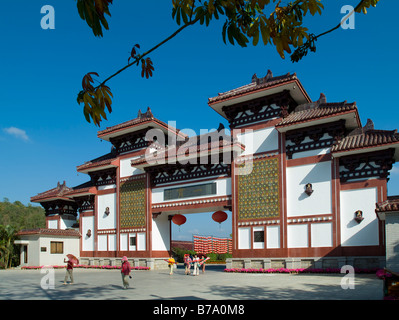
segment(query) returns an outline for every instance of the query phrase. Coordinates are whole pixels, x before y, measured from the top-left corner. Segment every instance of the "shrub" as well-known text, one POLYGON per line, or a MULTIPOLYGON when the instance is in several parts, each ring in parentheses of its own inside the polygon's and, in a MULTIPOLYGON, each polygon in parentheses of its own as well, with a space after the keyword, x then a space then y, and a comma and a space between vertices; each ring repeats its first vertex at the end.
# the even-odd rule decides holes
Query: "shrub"
POLYGON ((172 253, 176 262, 180 262, 180 263, 184 262, 184 254, 191 254, 193 257, 196 253, 197 252, 193 250, 189 250, 175 247, 173 248, 172 249, 172 253))

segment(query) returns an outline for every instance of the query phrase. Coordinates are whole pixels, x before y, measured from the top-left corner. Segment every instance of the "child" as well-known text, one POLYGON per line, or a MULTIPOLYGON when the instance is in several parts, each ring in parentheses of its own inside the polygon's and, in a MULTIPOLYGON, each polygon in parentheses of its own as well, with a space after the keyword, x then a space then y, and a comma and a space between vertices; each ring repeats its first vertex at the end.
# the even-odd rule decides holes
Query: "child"
POLYGON ((168 266, 170 269, 170 275, 173 275, 173 271, 175 262, 174 258, 171 255, 167 261, 168 262, 168 266))
POLYGON ((192 260, 189 254, 185 254, 184 256, 185 272, 186 275, 190 275, 191 271, 190 273, 191 264, 192 260))
POLYGON ((132 277, 130 275, 131 271, 131 267, 126 256, 125 255, 122 259, 122 263, 121 272, 123 288, 126 289, 130 288, 129 287, 129 283, 128 279, 132 277))

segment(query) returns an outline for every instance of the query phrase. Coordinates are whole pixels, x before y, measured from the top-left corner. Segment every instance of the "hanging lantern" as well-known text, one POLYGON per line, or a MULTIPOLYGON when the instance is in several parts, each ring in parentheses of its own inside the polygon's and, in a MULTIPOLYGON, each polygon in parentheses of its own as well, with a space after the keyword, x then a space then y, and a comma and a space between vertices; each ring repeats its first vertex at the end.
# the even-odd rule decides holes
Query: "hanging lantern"
POLYGON ((216 211, 218 212, 213 213, 212 218, 214 221, 219 223, 220 224, 225 221, 228 217, 228 216, 225 212, 221 211, 216 211))
POLYGON ((173 216, 172 221, 174 223, 179 226, 183 225, 186 221, 187 220, 185 216, 180 214, 177 214, 173 216))

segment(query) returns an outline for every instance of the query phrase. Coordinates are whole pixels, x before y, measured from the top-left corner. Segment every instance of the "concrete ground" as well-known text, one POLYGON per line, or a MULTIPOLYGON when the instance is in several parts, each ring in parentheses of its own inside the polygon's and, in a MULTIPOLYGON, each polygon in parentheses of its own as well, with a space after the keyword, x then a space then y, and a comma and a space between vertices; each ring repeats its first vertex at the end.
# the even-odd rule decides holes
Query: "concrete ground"
POLYGON ((47 288, 52 282, 46 280, 51 278, 51 273, 41 273, 41 270, 0 270, 0 300, 204 300, 351 300, 381 300, 383 296, 383 282, 374 275, 355 274, 353 289, 342 289, 341 284, 344 274, 249 274, 227 273, 223 272, 224 266, 216 266, 208 265, 205 273, 198 276, 186 276, 183 267, 179 265, 172 277, 167 270, 143 271, 133 271, 129 289, 123 290, 122 285, 120 270, 100 270, 74 269, 75 285, 63 285, 65 274, 65 269, 54 270, 54 288, 47 288))

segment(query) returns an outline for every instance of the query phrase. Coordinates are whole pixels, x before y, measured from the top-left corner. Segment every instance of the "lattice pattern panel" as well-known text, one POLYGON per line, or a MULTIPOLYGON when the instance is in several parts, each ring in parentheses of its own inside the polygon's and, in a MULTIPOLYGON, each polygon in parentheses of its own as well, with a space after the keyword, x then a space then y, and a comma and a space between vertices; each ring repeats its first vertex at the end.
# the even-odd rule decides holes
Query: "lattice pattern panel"
POLYGON ((146 189, 145 183, 146 179, 138 179, 121 183, 120 190, 120 224, 121 228, 131 228, 142 227, 146 225, 146 189))
POLYGON ((238 176, 238 219, 244 219, 273 218, 279 217, 280 213, 279 162, 277 158, 254 161, 253 164, 253 169, 251 173, 238 176))

